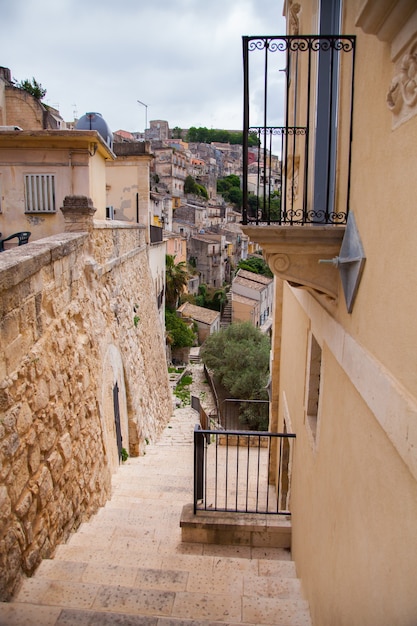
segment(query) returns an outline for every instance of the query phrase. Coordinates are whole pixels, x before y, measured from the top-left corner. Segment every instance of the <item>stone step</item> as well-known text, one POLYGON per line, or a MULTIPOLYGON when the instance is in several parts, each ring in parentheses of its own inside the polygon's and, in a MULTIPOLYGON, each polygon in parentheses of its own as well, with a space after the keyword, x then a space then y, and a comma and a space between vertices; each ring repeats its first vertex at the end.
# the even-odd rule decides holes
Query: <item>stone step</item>
POLYGON ((103 571, 84 562, 83 566, 66 563, 59 572, 50 571, 49 575, 58 574, 68 578, 75 573, 79 576, 82 570, 81 581, 38 576, 25 581, 13 605, 19 606, 29 603, 36 615, 36 607, 41 607, 44 613, 47 606, 136 616, 141 615, 156 618, 164 617, 181 620, 201 620, 202 624, 215 621, 251 624, 280 625, 290 626, 297 624, 310 625, 307 603, 301 597, 297 579, 278 579, 274 577, 263 577, 230 569, 222 575, 218 572, 196 574, 196 572, 160 570, 109 567, 103 571), (135 580, 128 585, 125 581, 130 578, 135 580))
POLYGON ((262 576, 277 576, 289 578, 296 577, 295 565, 290 559, 290 554, 287 550, 278 548, 259 548, 227 546, 188 544, 184 548, 171 551, 162 544, 148 543, 132 543, 131 538, 119 537, 114 542, 111 547, 96 547, 91 545, 72 545, 66 544, 59 547, 53 560, 44 560, 37 571, 42 572, 50 563, 71 562, 100 564, 104 567, 108 565, 141 568, 156 568, 173 570, 196 571, 200 569, 206 573, 211 571, 222 572, 236 569, 240 571, 248 571, 257 573, 262 576), (127 552, 122 550, 128 548, 127 552))
MULTIPOLYGON (((287 598, 300 596, 301 586, 290 561, 282 561, 278 568, 276 563, 263 562, 260 571, 248 562, 234 562, 233 565, 224 560, 205 557, 204 563, 201 559, 179 558, 174 557, 155 561, 154 566, 144 559, 140 566, 122 564, 104 563, 71 560, 44 560, 40 566, 36 578, 51 583, 55 581, 88 584, 122 586, 170 591, 179 591, 216 593, 236 593, 249 596, 265 596, 270 595, 287 598)), ((34 578, 24 580, 21 589, 16 597, 17 601, 22 601, 23 596, 27 601, 36 584, 34 578)))
MULTIPOLYGON (((164 430, 158 442, 146 446, 145 455, 122 464, 112 479, 112 499, 56 549, 53 559, 43 561, 32 578, 25 579, 18 593, 11 603, 0 603, 0 626, 311 626, 307 603, 303 600, 301 588, 289 550, 269 546, 208 544, 182 542, 180 523, 182 507, 193 498, 193 436, 195 413, 189 407, 176 410, 172 420, 164 430)), ((201 366, 194 366, 199 374, 201 366)))
MULTIPOLYGON (((59 606, 43 606, 34 604, 16 603, 10 604, 0 603, 0 626, 147 626, 241 626, 241 622, 235 622, 230 619, 218 621, 190 618, 179 618, 137 614, 131 614, 124 612, 105 611, 70 608, 63 608, 59 606)), ((304 626, 310 626, 310 621, 299 612, 295 616, 294 607, 289 604, 281 612, 273 616, 273 620, 269 623, 264 621, 260 622, 256 626, 304 626)), ((254 626, 254 622, 245 621, 245 626, 254 626)))

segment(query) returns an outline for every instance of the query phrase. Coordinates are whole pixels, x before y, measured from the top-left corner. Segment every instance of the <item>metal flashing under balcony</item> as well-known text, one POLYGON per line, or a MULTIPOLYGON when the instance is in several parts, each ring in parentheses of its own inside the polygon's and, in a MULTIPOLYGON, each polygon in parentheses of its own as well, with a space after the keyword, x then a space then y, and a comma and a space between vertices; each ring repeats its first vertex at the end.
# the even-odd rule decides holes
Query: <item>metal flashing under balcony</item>
POLYGON ((342 226, 262 226, 242 225, 242 230, 250 239, 261 246, 264 256, 271 270, 277 277, 287 281, 294 286, 301 287, 326 295, 335 300, 338 296, 340 281, 339 273, 332 263, 319 263, 324 259, 332 259, 339 256, 346 227, 342 226))

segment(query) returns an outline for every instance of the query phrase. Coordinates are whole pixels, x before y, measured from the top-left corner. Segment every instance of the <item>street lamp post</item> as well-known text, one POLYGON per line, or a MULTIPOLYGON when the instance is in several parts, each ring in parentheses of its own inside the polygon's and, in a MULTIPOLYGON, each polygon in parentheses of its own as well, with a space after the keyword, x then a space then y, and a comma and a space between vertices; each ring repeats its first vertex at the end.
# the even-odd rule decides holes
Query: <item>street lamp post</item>
POLYGON ((145 107, 145 127, 144 132, 146 132, 147 124, 147 111, 148 105, 139 100, 137 100, 138 103, 145 107))

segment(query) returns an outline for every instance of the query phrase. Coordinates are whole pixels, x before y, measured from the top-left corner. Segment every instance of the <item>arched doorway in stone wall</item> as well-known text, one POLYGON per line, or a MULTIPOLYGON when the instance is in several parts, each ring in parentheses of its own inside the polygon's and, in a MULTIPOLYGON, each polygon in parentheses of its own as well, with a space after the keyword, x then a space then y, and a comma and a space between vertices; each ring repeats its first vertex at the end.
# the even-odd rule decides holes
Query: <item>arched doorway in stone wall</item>
POLYGON ((122 358, 118 348, 113 344, 108 345, 103 363, 102 378, 102 412, 103 436, 107 460, 112 472, 116 470, 119 465, 120 460, 120 445, 128 452, 129 448, 128 416, 124 375, 122 358))

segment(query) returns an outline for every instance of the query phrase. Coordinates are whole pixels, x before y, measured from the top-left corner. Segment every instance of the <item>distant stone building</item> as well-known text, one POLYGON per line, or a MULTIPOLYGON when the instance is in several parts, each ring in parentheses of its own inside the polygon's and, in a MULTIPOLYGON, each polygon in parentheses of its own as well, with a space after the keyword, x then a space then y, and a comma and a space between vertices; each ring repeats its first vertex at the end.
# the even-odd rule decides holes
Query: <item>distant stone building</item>
POLYGON ((220 330, 220 312, 209 309, 191 304, 191 303, 186 302, 178 308, 177 313, 182 317, 192 319, 197 324, 198 330, 198 339, 200 346, 206 340, 208 336, 220 330))
POLYGON ((225 275, 226 277, 225 267, 227 260, 226 240, 224 235, 208 234, 198 234, 190 237, 188 241, 188 259, 191 265, 197 268, 200 275, 200 283, 217 289, 222 287, 225 282, 225 275))
POLYGON ((56 109, 45 105, 39 100, 24 90, 18 88, 12 79, 10 69, 4 67, 0 67, 0 126, 17 127, 23 130, 61 130, 66 128, 66 124, 56 109))
POLYGON ((149 124, 149 129, 145 129, 145 139, 148 141, 159 141, 168 140, 170 137, 170 131, 168 122, 164 120, 152 120, 149 124))
POLYGON ((274 298, 274 279, 266 276, 241 269, 240 268, 232 282, 231 293, 232 291, 232 321, 250 321, 254 326, 259 327, 264 331, 269 330, 272 324, 272 313, 274 298), (248 299, 256 302, 257 304, 252 306, 248 301, 248 299))
POLYGON ((188 161, 185 153, 172 147, 164 145, 162 142, 152 142, 152 151, 155 157, 152 165, 152 172, 154 175, 157 183, 162 183, 174 199, 184 197, 184 185, 186 177, 188 174, 188 161))

